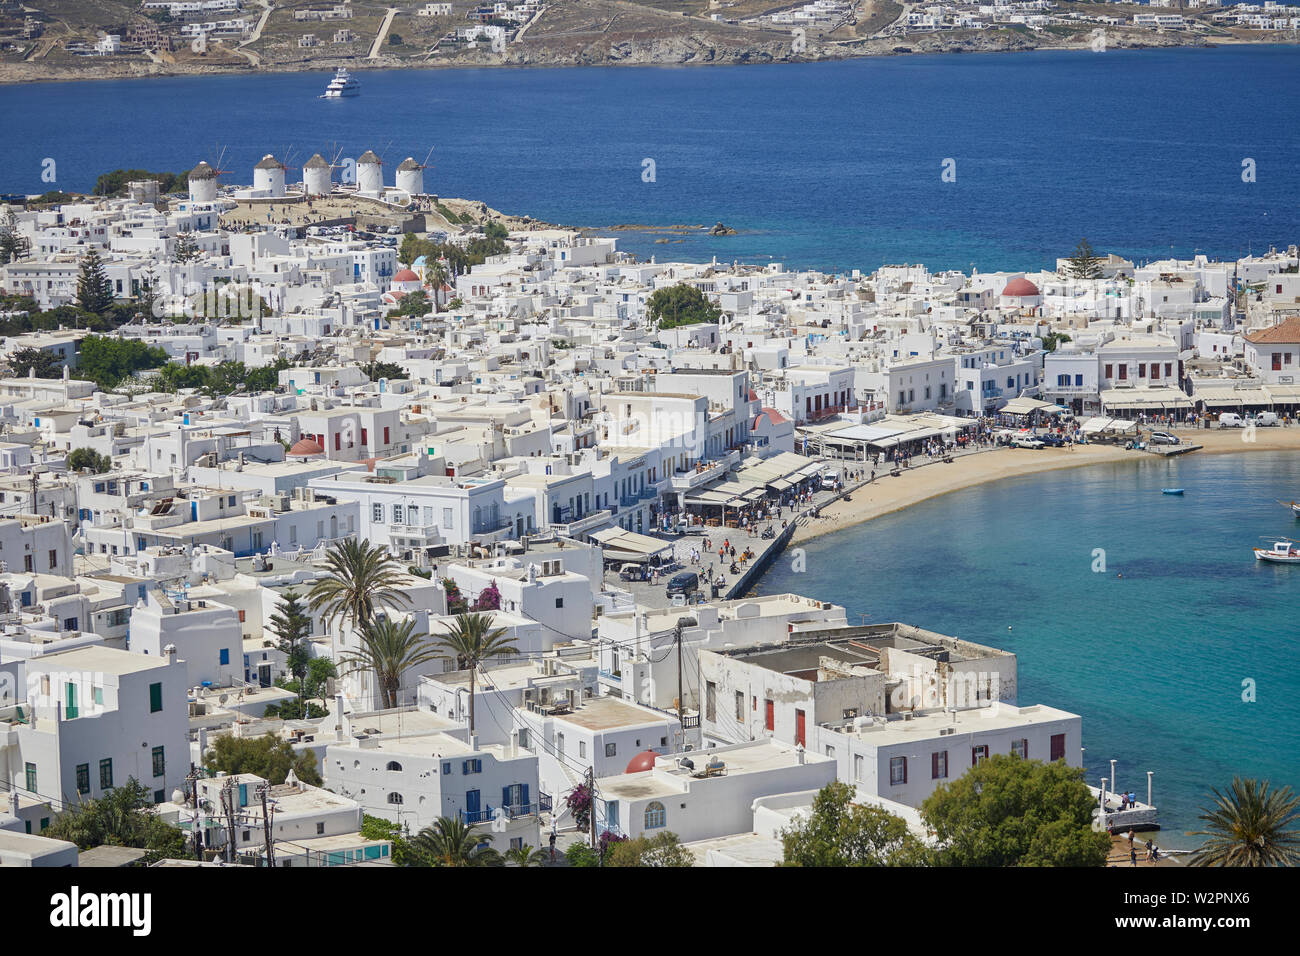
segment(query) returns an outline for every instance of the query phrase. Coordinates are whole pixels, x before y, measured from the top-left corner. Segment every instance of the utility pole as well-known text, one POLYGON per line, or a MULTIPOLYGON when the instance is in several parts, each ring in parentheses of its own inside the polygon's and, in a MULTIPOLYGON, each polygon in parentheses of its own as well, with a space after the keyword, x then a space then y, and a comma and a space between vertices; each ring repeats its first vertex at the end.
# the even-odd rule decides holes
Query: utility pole
POLYGON ((594 781, 594 764, 588 768, 587 775, 587 781, 589 796, 589 834, 592 849, 598 851, 596 832, 596 803, 594 781))
POLYGON ((263 824, 267 866, 274 868, 274 843, 272 838, 271 811, 268 805, 268 796, 270 785, 266 783, 258 787, 261 799, 263 824))
POLYGON ((186 779, 189 790, 193 815, 192 830, 195 858, 202 861, 204 839, 205 833, 200 824, 198 792, 197 787, 197 781, 202 776, 192 763, 186 779))
POLYGON ((237 835, 235 809, 234 784, 232 780, 227 780, 223 787, 222 798, 228 821, 227 855, 227 861, 233 864, 236 860, 236 839, 237 835))

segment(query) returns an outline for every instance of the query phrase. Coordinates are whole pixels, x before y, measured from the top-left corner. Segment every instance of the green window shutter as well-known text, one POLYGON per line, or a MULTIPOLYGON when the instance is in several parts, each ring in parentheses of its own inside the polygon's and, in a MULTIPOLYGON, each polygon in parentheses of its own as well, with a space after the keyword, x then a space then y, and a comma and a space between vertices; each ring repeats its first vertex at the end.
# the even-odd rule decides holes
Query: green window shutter
POLYGON ((66 700, 66 719, 76 719, 78 715, 77 696, 75 683, 67 682, 65 686, 66 700))
POLYGON ((162 687, 162 683, 152 683, 149 688, 150 700, 150 712, 155 713, 163 710, 162 687))

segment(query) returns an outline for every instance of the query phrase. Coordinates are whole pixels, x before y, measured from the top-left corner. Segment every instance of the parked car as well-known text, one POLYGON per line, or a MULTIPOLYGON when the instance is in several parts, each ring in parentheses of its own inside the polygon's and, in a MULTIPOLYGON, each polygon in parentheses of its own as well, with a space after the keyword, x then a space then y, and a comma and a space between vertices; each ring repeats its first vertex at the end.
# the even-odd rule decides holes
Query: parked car
POLYGON ((1221 413, 1218 420, 1220 428, 1238 428, 1245 427, 1245 422, 1239 414, 1235 413, 1221 413))
POLYGON ((641 564, 633 563, 624 563, 619 570, 619 576, 622 581, 640 581, 645 579, 645 568, 641 564))
POLYGON ((1066 439, 1059 435, 1052 433, 1046 433, 1036 436, 1037 439, 1043 442, 1045 446, 1056 447, 1064 447, 1067 443, 1066 439))
POLYGON ((1010 444, 1012 447, 1033 449, 1041 449, 1045 447, 1044 442, 1036 438, 1024 436, 1017 436, 1011 439, 1010 444))
POLYGON ((1179 438, 1166 432, 1158 431, 1153 431, 1150 436, 1150 443, 1158 445, 1177 445, 1181 443, 1179 438))
POLYGON ((1257 427, 1261 427, 1278 426, 1280 422, 1276 413, 1270 412, 1259 412, 1252 417, 1251 422, 1257 427))
POLYGON ((665 592, 670 596, 676 594, 690 595, 699 589, 699 576, 694 572, 681 572, 669 580, 665 592))

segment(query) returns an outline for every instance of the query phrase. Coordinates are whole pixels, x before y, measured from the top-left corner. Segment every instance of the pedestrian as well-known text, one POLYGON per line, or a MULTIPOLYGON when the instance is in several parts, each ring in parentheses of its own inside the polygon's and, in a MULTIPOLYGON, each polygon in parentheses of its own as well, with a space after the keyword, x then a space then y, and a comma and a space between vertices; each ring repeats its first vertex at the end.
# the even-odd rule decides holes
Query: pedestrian
POLYGON ((1130 851, 1131 865, 1135 867, 1138 865, 1137 858, 1137 852, 1135 848, 1131 848, 1130 851))
POLYGON ((555 860, 555 855, 557 839, 556 833, 553 829, 549 837, 550 858, 553 863, 555 860))

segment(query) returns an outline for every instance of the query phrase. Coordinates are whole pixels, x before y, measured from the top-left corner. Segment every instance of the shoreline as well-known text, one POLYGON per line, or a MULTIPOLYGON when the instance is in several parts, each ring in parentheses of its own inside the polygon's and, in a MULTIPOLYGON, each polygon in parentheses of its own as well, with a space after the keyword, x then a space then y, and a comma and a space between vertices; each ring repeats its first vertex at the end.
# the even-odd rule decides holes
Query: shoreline
MULTIPOLYGON (((852 489, 852 501, 838 500, 820 509, 820 518, 806 518, 789 541, 792 545, 847 529, 943 495, 1000 480, 1072 468, 1126 461, 1157 460, 1148 452, 1125 450, 1121 445, 1090 445, 1059 449, 1026 449, 1004 448, 975 452, 956 457, 951 465, 936 461, 906 471, 897 479, 885 472, 879 470, 875 482, 852 489)), ((1243 442, 1243 431, 1237 429, 1213 430, 1178 429, 1172 432, 1186 442, 1204 446, 1190 455, 1219 455, 1257 452, 1300 451, 1300 427, 1257 428, 1255 442, 1243 442)))
MULTIPOLYGON (((0 87, 44 83, 119 81, 196 77, 225 77, 317 73, 329 74, 342 65, 353 72, 509 69, 688 68, 807 65, 879 58, 1026 54, 1033 52, 1068 52, 1093 53, 1088 42, 1043 44, 969 49, 958 43, 943 49, 913 49, 901 46, 884 49, 840 47, 841 55, 740 59, 639 60, 609 59, 594 62, 579 60, 527 60, 403 61, 393 62, 360 60, 348 56, 307 62, 265 63, 202 64, 196 69, 186 69, 154 62, 132 62, 119 72, 99 64, 84 72, 68 67, 57 67, 48 72, 30 69, 31 61, 0 63, 0 87)), ((1300 40, 1264 36, 1256 38, 1217 37, 1212 41, 1197 42, 1199 38, 1189 37, 1189 42, 1133 43, 1113 46, 1111 52, 1136 52, 1181 49, 1206 50, 1247 46, 1300 46, 1300 40)), ((927 40, 935 34, 921 34, 896 37, 897 44, 927 40)))

